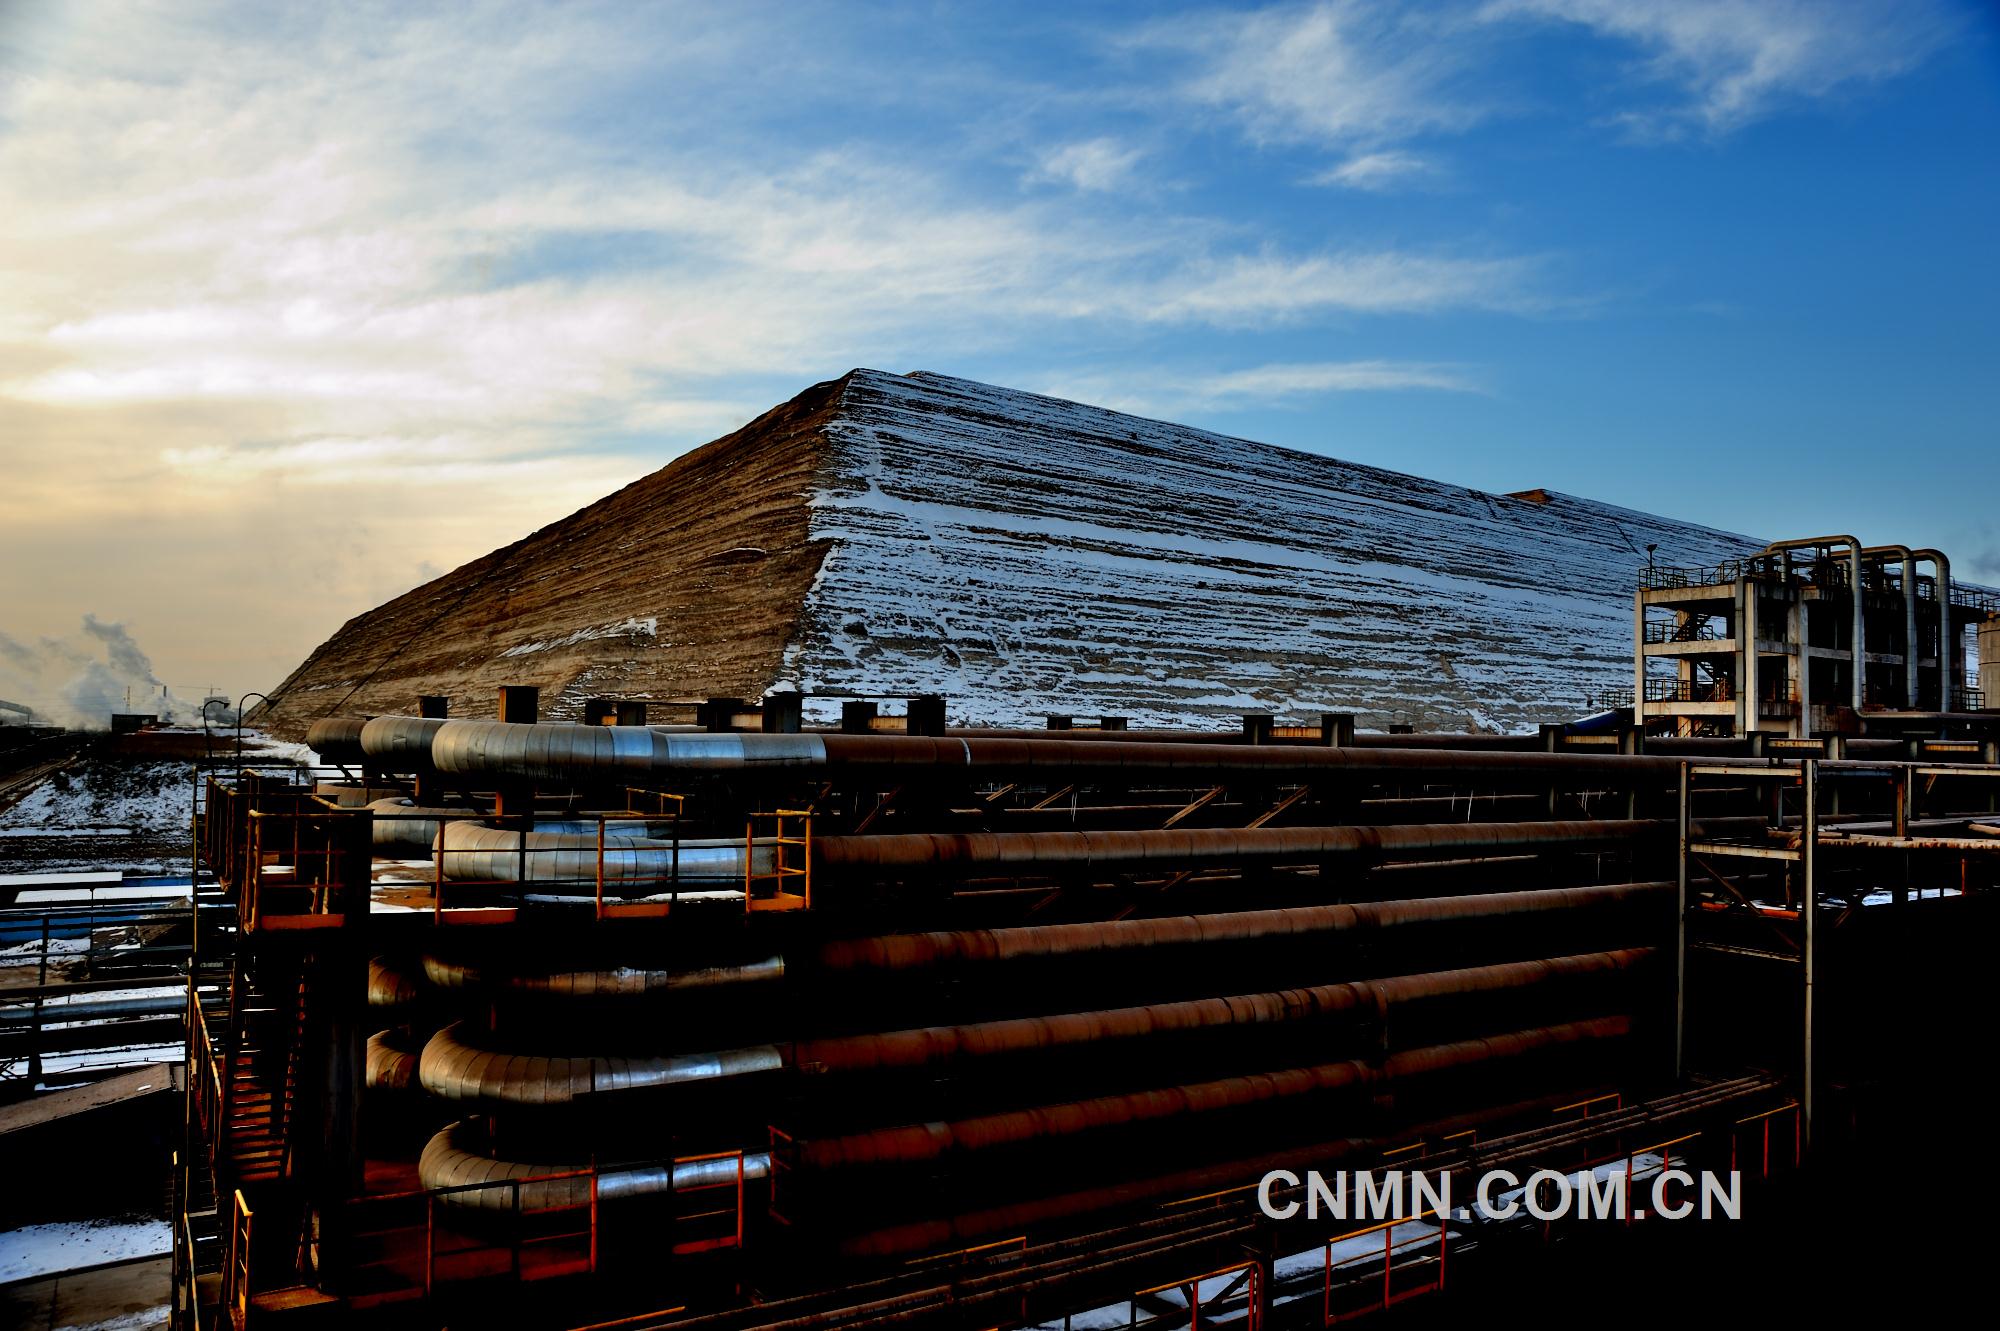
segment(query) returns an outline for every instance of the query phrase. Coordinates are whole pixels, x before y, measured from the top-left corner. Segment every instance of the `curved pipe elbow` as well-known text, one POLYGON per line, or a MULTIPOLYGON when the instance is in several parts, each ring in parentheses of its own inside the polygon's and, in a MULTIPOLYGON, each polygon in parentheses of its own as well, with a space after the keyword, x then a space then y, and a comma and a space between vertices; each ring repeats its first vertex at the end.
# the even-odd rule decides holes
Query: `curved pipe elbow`
POLYGON ((459 1208, 512 1213, 588 1206, 591 1202, 655 1195, 767 1177, 770 1154, 758 1152, 718 1159, 603 1168, 597 1171, 594 1197, 589 1165, 584 1162, 528 1162, 497 1159, 470 1148, 471 1133, 467 1123, 453 1123, 434 1135, 425 1147, 418 1162, 419 1181, 425 1189, 437 1192, 439 1203, 459 1208))

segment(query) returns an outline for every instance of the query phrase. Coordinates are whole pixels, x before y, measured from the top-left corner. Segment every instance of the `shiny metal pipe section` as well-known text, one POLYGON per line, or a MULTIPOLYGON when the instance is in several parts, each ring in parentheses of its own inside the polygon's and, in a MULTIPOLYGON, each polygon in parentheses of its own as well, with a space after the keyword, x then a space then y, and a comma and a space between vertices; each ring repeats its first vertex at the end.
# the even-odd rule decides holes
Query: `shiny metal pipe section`
POLYGON ((365 1087, 370 1090, 407 1091, 415 1083, 419 1056, 400 1046, 403 1038, 399 1032, 385 1030, 368 1037, 365 1049, 365 1087))
POLYGON ((306 745, 324 761, 339 764, 361 762, 364 756, 361 736, 366 723, 362 718, 336 717, 317 720, 310 725, 306 734, 306 745))
MULTIPOLYGON (((595 825, 589 834, 498 829, 470 820, 445 823, 441 838, 444 876, 448 879, 477 881, 595 883, 600 861, 595 825)), ((681 840, 677 852, 672 842, 633 836, 613 836, 607 823, 602 868, 605 882, 645 881, 664 885, 676 871, 682 883, 743 883, 745 846, 740 840, 681 840)), ((769 843, 757 845, 751 862, 758 873, 770 873, 775 851, 769 843)))
POLYGON ((464 808, 424 807, 407 798, 392 797, 373 801, 366 806, 372 815, 371 822, 372 843, 376 857, 399 859, 429 858, 434 854, 440 821, 450 818, 463 818, 475 812, 464 808))
POLYGON ((414 977, 385 957, 370 958, 368 966, 367 1004, 371 1009, 391 1010, 403 1007, 415 1001, 418 995, 418 986, 414 977))
POLYGON ((462 1022, 436 1033, 422 1053, 421 1081, 426 1090, 445 1100, 492 1104, 560 1104, 598 1092, 688 1085, 803 1066, 834 1074, 910 1070, 968 1059, 1012 1055, 1225 1027, 1282 1024, 1360 1013, 1386 1019, 1395 1008, 1428 999, 1471 994, 1486 995, 1617 976, 1652 958, 1652 948, 1636 948, 1305 988, 1094 1011, 768 1044, 698 1054, 574 1058, 496 1053, 467 1043, 462 1022))
POLYGON ((800 1142, 797 1167, 816 1171, 920 1164, 1038 1141, 1247 1108, 1276 1101, 1364 1087, 1389 1095, 1401 1080, 1529 1055, 1567 1045, 1586 1045, 1626 1037, 1633 1025, 1627 1016, 1605 1017, 1391 1054, 1378 1065, 1359 1059, 1040 1106, 942 1123, 913 1124, 800 1142))
POLYGON ((825 764, 825 753, 818 735, 713 734, 658 731, 642 727, 569 726, 478 721, 446 721, 435 734, 431 757, 437 770, 448 775, 521 778, 549 782, 639 778, 661 770, 730 770, 761 767, 809 767, 825 764))
POLYGON ((1266 778, 1303 780, 1345 772, 1417 775, 1479 774, 1485 783, 1544 784, 1558 776, 1590 776, 1614 785, 1673 780, 1678 772, 1672 760, 1639 756, 1475 750, 1370 748, 1364 749, 1090 740, 827 734, 680 734, 639 728, 535 725, 480 721, 446 721, 435 733, 431 752, 436 770, 449 775, 561 782, 634 778, 673 772, 782 770, 800 768, 909 774, 913 769, 952 769, 1021 776, 1085 773, 1139 775, 1191 771, 1213 776, 1243 770, 1266 778))
MULTIPOLYGON (((829 836, 813 840, 813 869, 823 879, 909 876, 1014 877, 1083 870, 1111 873, 1162 867, 1277 865, 1311 863, 1350 854, 1391 856, 1443 851, 1454 855, 1528 848, 1608 846, 1668 836, 1672 827, 1659 820, 1582 820, 1522 823, 1501 822, 1246 829, 1204 829, 829 836)), ((481 881, 593 882, 598 871, 595 826, 587 833, 528 832, 524 865, 521 832, 456 821, 444 827, 445 877, 481 881)), ((612 836, 607 824, 605 880, 666 880, 675 868, 670 842, 612 836)), ((744 843, 736 841, 682 841, 678 863, 682 881, 742 881, 744 843)), ((752 858, 755 872, 770 873, 775 851, 761 843, 752 858)))
POLYGON ((527 974, 512 966, 489 972, 473 962, 432 954, 422 958, 426 978, 439 989, 491 991, 580 999, 627 998, 705 989, 734 984, 761 984, 779 982, 785 974, 784 958, 776 956, 743 963, 686 970, 645 969, 629 967, 527 974))
POLYGON ((423 1089, 444 1100, 485 1104, 550 1105, 567 1103, 598 1093, 662 1088, 779 1070, 787 1064, 778 1047, 767 1045, 704 1054, 564 1057, 493 1052, 464 1042, 463 1023, 454 1023, 434 1035, 423 1050, 419 1075, 423 1089))
MULTIPOLYGON (((417 1162, 420 1183, 427 1190, 462 1189, 439 1193, 438 1203, 460 1208, 507 1212, 586 1206, 593 1200, 587 1162, 559 1163, 499 1160, 470 1148, 468 1124, 454 1122, 432 1137, 417 1162)), ((738 1162, 732 1158, 632 1166, 605 1166, 597 1172, 596 1200, 608 1201, 731 1183, 738 1179, 738 1162)), ((746 1182, 766 1177, 770 1168, 767 1151, 743 1155, 740 1174, 746 1182)))
POLYGON ((1158 866, 1301 864, 1354 853, 1389 855, 1442 851, 1458 853, 1522 848, 1598 846, 1668 836, 1672 826, 1661 820, 1513 822, 1314 827, 832 836, 814 839, 813 866, 818 875, 895 876, 908 872, 1017 876, 1080 869, 1114 873, 1158 866))
POLYGON ((380 769, 395 772, 425 772, 432 768, 431 749, 436 732, 447 723, 445 719, 403 716, 385 716, 370 719, 360 729, 358 739, 362 755, 380 769))

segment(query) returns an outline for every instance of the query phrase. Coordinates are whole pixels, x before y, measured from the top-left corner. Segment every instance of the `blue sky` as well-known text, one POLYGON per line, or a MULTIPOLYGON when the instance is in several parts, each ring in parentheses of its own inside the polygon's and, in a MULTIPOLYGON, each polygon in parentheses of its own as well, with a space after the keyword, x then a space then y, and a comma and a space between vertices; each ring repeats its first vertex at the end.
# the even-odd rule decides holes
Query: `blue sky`
POLYGON ((1496 490, 1546 486, 1766 536, 1852 530, 1870 541, 1941 545, 1972 575, 2000 581, 1998 486, 2000 32, 1987 6, 1950 0, 1466 0, 1424 5, 698 5, 258 6, 35 4, 0 5, 0 442, 0 628, 19 638, 72 632, 84 612, 130 623, 176 684, 267 687, 347 616, 593 499, 813 383, 857 365, 960 373, 1496 490))

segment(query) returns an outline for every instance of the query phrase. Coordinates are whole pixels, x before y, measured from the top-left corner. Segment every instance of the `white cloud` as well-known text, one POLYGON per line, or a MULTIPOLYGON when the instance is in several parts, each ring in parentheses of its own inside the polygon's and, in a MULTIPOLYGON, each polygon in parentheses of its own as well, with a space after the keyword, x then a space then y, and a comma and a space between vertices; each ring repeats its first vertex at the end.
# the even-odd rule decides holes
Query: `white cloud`
POLYGON ((1028 177, 1029 181, 1064 184, 1078 190, 1105 192, 1126 188, 1135 181, 1134 168, 1145 155, 1144 151, 1108 137, 1099 137, 1058 146, 1045 153, 1028 177))
POLYGON ((1461 83, 1466 67, 1464 45, 1448 40, 1450 26, 1440 16, 1362 0, 1322 0, 1318 3, 1163 22, 1143 29, 1134 40, 1140 45, 1180 50, 1196 57, 1197 69, 1179 88, 1184 97, 1227 109, 1242 119, 1252 136, 1265 141, 1314 141, 1345 147, 1393 142, 1427 132, 1463 128, 1483 116, 1485 108, 1465 96, 1461 83))
POLYGON ((1462 367, 1447 364, 1370 360, 1271 364, 1196 379, 1191 387, 1198 396, 1215 401, 1235 399, 1265 402, 1337 392, 1411 390, 1478 392, 1479 387, 1462 367))
POLYGON ((1368 359, 1364 360, 1276 363, 1206 374, 1200 373, 1133 370, 1052 376, 1037 386, 1039 391, 1113 409, 1162 418, 1202 410, 1284 406, 1340 393, 1402 391, 1485 392, 1471 368, 1454 364, 1368 359))
MULTIPOLYGON (((437 18, 338 10, 204 10, 192 4, 147 10, 51 11, 0 47, 0 289, 0 596, 16 632, 59 631, 82 605, 122 617, 165 602, 191 611, 152 635, 174 669, 207 674, 215 656, 252 662, 243 686, 267 683, 349 613, 576 508, 818 378, 862 363, 916 369, 942 346, 957 358, 1041 343, 1053 325, 1139 338, 1162 325, 1257 328, 1322 314, 1537 307, 1531 262, 1377 251, 1299 252, 1236 223, 1147 209, 1143 227, 1069 191, 980 191, 949 159, 860 140, 804 149, 759 125, 775 86, 810 102, 830 52, 779 22, 697 7, 663 18, 673 42, 636 39, 626 8, 486 6, 437 18), (729 75, 754 58, 760 80, 739 88, 729 75)), ((1080 191, 1118 190, 1144 158, 1117 139, 1080 137, 1053 148, 1043 165, 1080 191)))
POLYGON ((1435 177, 1437 169, 1431 161, 1414 153, 1397 150, 1386 150, 1353 156, 1337 166, 1312 176, 1308 183, 1337 186, 1368 191, 1385 191, 1402 185, 1435 177))
POLYGON ((1649 52, 1646 76, 1681 88, 1686 102, 1658 112, 1632 111, 1622 117, 1631 123, 1662 129, 1690 120, 1713 132, 1727 132, 1763 115, 1787 99, 1822 97, 1850 84, 1884 80, 1913 70, 1948 39, 1956 25, 1947 11, 1928 0, 1492 0, 1481 11, 1485 19, 1527 18, 1575 23, 1649 52))
POLYGON ((1478 308, 1521 312, 1544 309, 1548 302, 1536 292, 1532 278, 1538 264, 1526 258, 1467 258, 1380 252, 1351 252, 1299 257, 1276 254, 1238 255, 1199 264, 1148 294, 1142 314, 1163 322, 1197 322, 1225 326, 1248 326, 1329 313, 1424 313, 1450 309, 1478 308))

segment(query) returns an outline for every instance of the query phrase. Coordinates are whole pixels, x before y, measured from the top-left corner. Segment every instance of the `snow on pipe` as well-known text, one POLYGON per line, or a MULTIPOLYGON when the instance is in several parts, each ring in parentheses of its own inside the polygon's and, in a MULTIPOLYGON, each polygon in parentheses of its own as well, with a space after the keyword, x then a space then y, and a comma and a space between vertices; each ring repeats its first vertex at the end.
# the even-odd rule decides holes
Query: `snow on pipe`
POLYGON ((1612 978, 1650 959, 1654 949, 1636 948, 1286 990, 1076 1013, 803 1040, 692 1054, 616 1057, 567 1057, 497 1053, 467 1042, 463 1022, 437 1032, 423 1050, 419 1077, 425 1090, 445 1100, 493 1104, 560 1105, 594 1093, 696 1084, 804 1066, 835 1073, 907 1070, 966 1059, 1025 1053, 1189 1031, 1304 1021, 1355 1013, 1387 1018, 1396 1007, 1427 999, 1494 994, 1612 978))
MULTIPOLYGON (((471 1130, 467 1123, 452 1123, 432 1137, 420 1155, 417 1172, 424 1190, 461 1189, 437 1192, 436 1201, 447 1206, 506 1212, 525 1212, 586 1206, 594 1200, 589 1162, 526 1162, 495 1159, 465 1144, 471 1130)), ((595 1201, 605 1201, 735 1183, 740 1175, 736 1156, 718 1159, 600 1168, 596 1174, 595 1201)), ((769 1166, 769 1153, 757 1152, 741 1156, 741 1177, 748 1182, 766 1177, 769 1166)))
POLYGON ((1542 1051, 1624 1038, 1633 1028, 1629 1016, 1610 1016, 1394 1053, 1378 1064, 1356 1059, 1008 1111, 949 1122, 890 1127, 801 1142, 797 1149, 797 1168, 817 1171, 919 1164, 1049 1139, 1248 1108, 1287 1099, 1365 1087, 1387 1095, 1401 1081, 1487 1063, 1522 1058, 1542 1051))
MULTIPOLYGON (((1548 913, 1666 907, 1677 890, 1673 882, 1634 883, 1142 919, 877 936, 825 942, 796 967, 826 973, 897 972, 953 965, 1001 964, 1057 957, 1101 958, 1163 946, 1202 944, 1253 944, 1360 930, 1379 931, 1411 926, 1490 923, 1502 919, 1548 913)), ((427 978, 438 987, 569 998, 625 998, 726 984, 779 982, 795 966, 782 955, 688 972, 630 967, 538 973, 507 967, 489 971, 472 962, 433 953, 422 959, 427 978)))
POLYGON ((1672 779, 1679 769, 1672 759, 1623 755, 1434 749, 1276 747, 1052 738, 993 738, 828 734, 683 734, 636 727, 590 727, 460 720, 443 722, 434 734, 431 757, 438 772, 453 776, 559 782, 641 779, 668 773, 810 769, 860 770, 914 775, 914 769, 959 769, 987 774, 1048 775, 1254 772, 1261 777, 1309 779, 1338 773, 1477 774, 1485 781, 1537 784, 1565 775, 1597 777, 1613 785, 1672 779))

